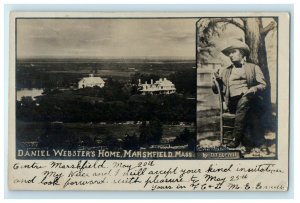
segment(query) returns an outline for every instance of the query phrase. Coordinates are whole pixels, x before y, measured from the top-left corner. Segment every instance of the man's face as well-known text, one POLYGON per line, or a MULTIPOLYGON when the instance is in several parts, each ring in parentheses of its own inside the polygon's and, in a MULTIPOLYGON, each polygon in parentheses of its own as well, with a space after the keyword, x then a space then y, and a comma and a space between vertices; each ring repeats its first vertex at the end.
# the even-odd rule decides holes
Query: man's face
POLYGON ((229 57, 232 62, 240 62, 243 58, 244 57, 241 53, 239 49, 232 49, 229 53, 229 57))

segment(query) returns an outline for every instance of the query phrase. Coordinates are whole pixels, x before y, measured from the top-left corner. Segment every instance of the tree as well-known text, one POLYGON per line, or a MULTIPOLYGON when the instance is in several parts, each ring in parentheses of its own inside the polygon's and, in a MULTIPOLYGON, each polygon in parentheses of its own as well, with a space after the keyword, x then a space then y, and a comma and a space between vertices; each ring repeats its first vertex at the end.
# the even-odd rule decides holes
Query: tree
POLYGON ((250 53, 248 61, 259 65, 263 73, 266 80, 267 86, 265 93, 266 106, 268 106, 269 113, 271 113, 271 88, 269 70, 268 65, 266 48, 265 39, 269 32, 277 27, 277 18, 272 19, 267 26, 263 26, 263 21, 262 17, 244 17, 242 18, 201 18, 197 23, 197 31, 198 35, 197 40, 199 47, 200 45, 199 49, 203 48, 207 48, 211 44, 210 39, 214 36, 218 35, 229 25, 233 25, 244 32, 245 42, 250 48, 250 53))
POLYGON ((64 148, 68 149, 70 148, 74 148, 74 142, 76 142, 76 139, 72 138, 72 137, 68 131, 62 123, 47 123, 45 127, 45 129, 44 134, 40 137, 39 144, 41 148, 47 148, 51 149, 56 148, 64 148))
POLYGON ((120 148, 120 143, 116 137, 110 135, 106 135, 103 139, 103 144, 110 150, 116 150, 120 148))
POLYGON ((188 149, 191 150, 195 150, 196 144, 196 142, 195 135, 192 133, 186 128, 184 128, 184 129, 175 139, 172 144, 173 145, 188 145, 188 149))
POLYGON ((151 81, 152 79, 154 83, 155 81, 159 80, 160 76, 156 74, 152 74, 151 72, 151 74, 141 73, 136 73, 132 75, 131 76, 130 83, 133 84, 138 84, 140 79, 142 84, 143 83, 147 82, 148 84, 152 82, 151 81))
POLYGON ((145 146, 161 144, 160 143, 163 133, 163 127, 160 121, 156 119, 155 120, 151 120, 148 125, 146 122, 144 122, 142 123, 139 129, 140 134, 139 139, 139 143, 141 146, 145 146))
POLYGON ((163 134, 163 127, 160 121, 156 119, 151 121, 150 121, 149 125, 150 131, 152 135, 152 140, 151 140, 153 144, 160 144, 161 139, 163 134))
POLYGON ((135 133, 132 135, 128 135, 127 133, 123 141, 123 149, 130 150, 130 149, 133 150, 139 150, 139 145, 137 135, 135 133))
POLYGON ((145 147, 149 145, 149 143, 148 142, 151 136, 150 130, 149 130, 148 126, 145 121, 140 125, 139 130, 140 135, 139 138, 139 145, 145 147))
POLYGON ((169 79, 175 84, 177 94, 178 93, 187 94, 194 97, 195 96, 197 84, 196 83, 196 70, 192 68, 188 68, 190 69, 185 69, 177 71, 176 72, 169 75, 169 79), (190 79, 187 79, 188 78, 190 79))

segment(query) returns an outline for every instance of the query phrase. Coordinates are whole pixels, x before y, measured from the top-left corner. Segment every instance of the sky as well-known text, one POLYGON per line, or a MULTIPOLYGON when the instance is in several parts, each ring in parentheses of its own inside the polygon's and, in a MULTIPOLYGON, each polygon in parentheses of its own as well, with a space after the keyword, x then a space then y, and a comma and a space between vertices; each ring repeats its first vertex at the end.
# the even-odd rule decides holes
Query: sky
POLYGON ((100 58, 159 58, 172 59, 176 58, 185 59, 195 59, 195 48, 196 33, 195 24, 198 19, 17 19, 17 58, 21 59, 32 58, 100 58))

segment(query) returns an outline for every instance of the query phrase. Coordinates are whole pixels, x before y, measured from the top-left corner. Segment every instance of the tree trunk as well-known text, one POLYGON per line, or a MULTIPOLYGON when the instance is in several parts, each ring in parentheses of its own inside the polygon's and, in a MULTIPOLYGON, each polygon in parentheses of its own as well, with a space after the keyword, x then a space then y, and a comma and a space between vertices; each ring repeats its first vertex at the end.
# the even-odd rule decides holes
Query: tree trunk
POLYGON ((271 88, 269 71, 268 66, 266 49, 265 42, 265 35, 261 34, 261 30, 263 29, 262 21, 261 18, 248 18, 244 21, 245 23, 245 40, 250 49, 249 61, 251 62, 259 65, 264 75, 267 85, 264 97, 265 98, 265 102, 267 109, 267 114, 266 119, 269 120, 272 111, 271 100, 271 88))
POLYGON ((252 62, 259 65, 263 73, 269 87, 270 84, 270 79, 267 60, 267 56, 265 44, 265 36, 261 35, 262 24, 262 20, 259 18, 247 18, 245 22, 245 40, 249 47, 251 51, 249 58, 250 62, 252 62))

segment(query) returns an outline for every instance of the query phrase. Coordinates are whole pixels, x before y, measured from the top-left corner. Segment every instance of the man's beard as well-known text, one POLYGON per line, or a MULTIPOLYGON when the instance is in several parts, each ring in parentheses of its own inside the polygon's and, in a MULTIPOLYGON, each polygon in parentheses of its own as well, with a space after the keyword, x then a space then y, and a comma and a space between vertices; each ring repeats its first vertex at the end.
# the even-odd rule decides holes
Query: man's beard
POLYGON ((239 68, 242 67, 242 62, 240 61, 234 61, 231 63, 233 63, 235 67, 239 68))

